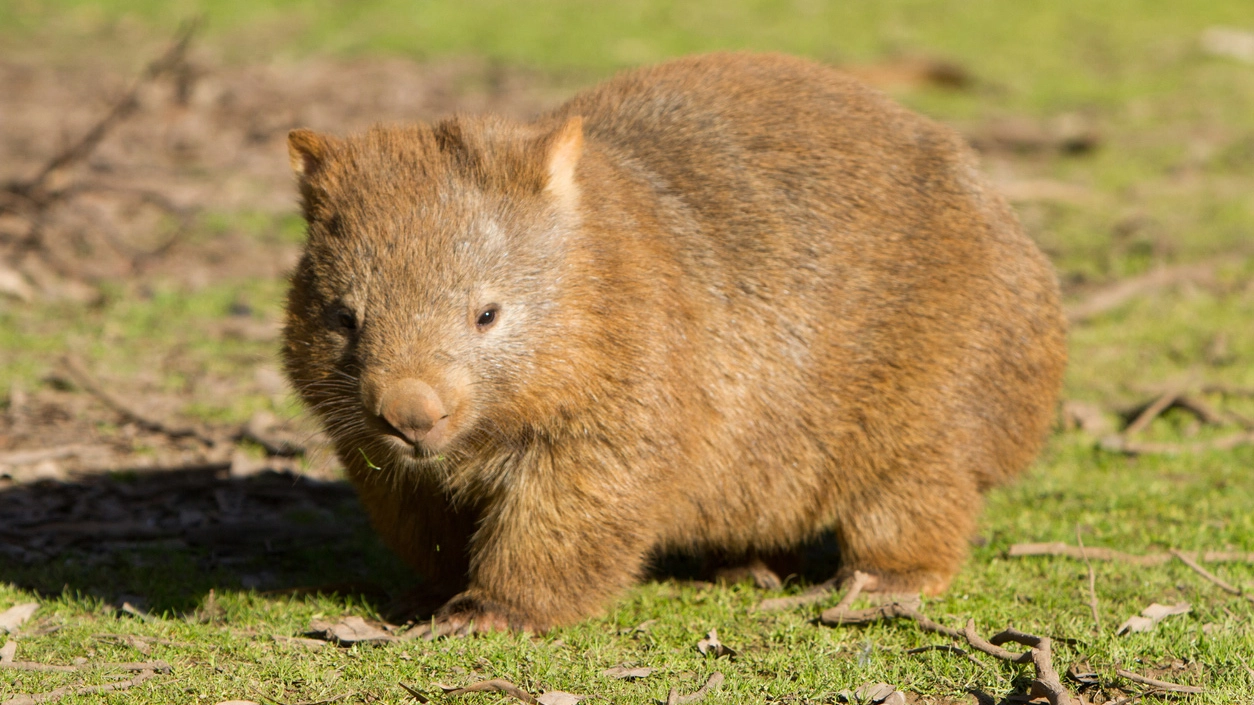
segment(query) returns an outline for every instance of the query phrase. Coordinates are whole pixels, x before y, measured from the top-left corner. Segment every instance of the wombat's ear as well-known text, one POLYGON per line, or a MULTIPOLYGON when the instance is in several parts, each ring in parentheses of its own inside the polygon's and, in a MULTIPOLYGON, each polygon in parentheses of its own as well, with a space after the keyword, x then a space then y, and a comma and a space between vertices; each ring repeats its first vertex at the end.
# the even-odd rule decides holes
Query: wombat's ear
POLYGON ((546 149, 545 153, 547 172, 546 190, 564 204, 574 205, 577 201, 579 193, 575 178, 575 171, 582 152, 583 144, 583 128, 581 116, 572 116, 544 140, 546 149))
POLYGON ((308 129, 301 128, 290 131, 288 137, 288 143, 290 162, 293 170, 299 179, 303 182, 313 176, 322 166, 330 150, 330 139, 308 129))

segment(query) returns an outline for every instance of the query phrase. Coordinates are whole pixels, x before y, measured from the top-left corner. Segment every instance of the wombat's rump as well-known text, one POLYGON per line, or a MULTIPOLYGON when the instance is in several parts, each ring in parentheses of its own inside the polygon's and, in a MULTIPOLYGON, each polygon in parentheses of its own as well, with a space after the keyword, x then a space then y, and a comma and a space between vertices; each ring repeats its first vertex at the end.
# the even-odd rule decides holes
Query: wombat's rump
POLYGON ((882 589, 942 591, 961 564, 985 487, 1020 472, 1037 453, 1053 414, 1064 364, 1064 327, 1051 268, 1000 197, 988 190, 961 138, 824 66, 781 56, 722 54, 689 58, 620 75, 528 125, 491 117, 455 117, 433 125, 381 128, 344 140, 297 129, 289 138, 310 235, 289 299, 284 354, 288 373, 303 399, 323 421, 379 533, 436 588, 453 596, 437 616, 443 632, 502 627, 541 630, 591 614, 639 576, 648 556, 660 550, 713 550, 727 555, 785 551, 827 529, 835 532, 844 569, 872 572, 882 589))

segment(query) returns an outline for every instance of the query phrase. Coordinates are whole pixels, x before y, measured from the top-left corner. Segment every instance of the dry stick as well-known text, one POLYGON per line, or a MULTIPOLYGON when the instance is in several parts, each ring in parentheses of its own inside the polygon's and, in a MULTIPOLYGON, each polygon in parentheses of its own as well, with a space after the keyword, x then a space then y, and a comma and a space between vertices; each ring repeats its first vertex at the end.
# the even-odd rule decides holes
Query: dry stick
POLYGON ((1138 434, 1146 429, 1152 421, 1173 405, 1182 394, 1181 390, 1175 389, 1163 393, 1129 424, 1122 435, 1128 437, 1138 434))
POLYGON ((34 705, 45 702, 57 700, 68 695, 82 695, 125 690, 141 684, 155 675, 154 671, 144 671, 133 678, 125 681, 95 686, 67 686, 43 693, 31 694, 21 694, 4 701, 0 705, 34 705))
POLYGON ((1081 302, 1066 308, 1066 316, 1072 324, 1081 323, 1120 306, 1128 301, 1157 289, 1183 282, 1200 280, 1210 278, 1217 263, 1211 262, 1197 264, 1160 268, 1143 275, 1122 281, 1099 291, 1081 302))
POLYGON ((968 660, 982 668, 988 669, 987 664, 977 658, 962 648, 952 645, 942 645, 934 644, 907 650, 906 654, 914 654, 923 653, 929 651, 944 651, 957 654, 963 656, 968 660))
POLYGON ((1128 671, 1121 669, 1116 669, 1117 674, 1125 678, 1134 682, 1172 692, 1190 694, 1201 694, 1206 691, 1201 687, 1181 685, 1144 676, 1128 671))
POLYGON ((1183 444, 1144 442, 1133 441, 1121 435, 1103 439, 1099 446, 1104 450, 1132 455, 1177 455, 1215 450, 1230 450, 1240 446, 1254 444, 1254 431, 1226 436, 1211 441, 1183 444))
POLYGON ((78 672, 92 670, 123 670, 133 672, 141 672, 148 671, 164 673, 169 672, 171 668, 166 661, 91 664, 85 664, 81 666, 65 666, 23 661, 0 661, 0 670, 12 670, 46 672, 78 672))
MULTIPOLYGON (((1083 560, 1085 553, 1090 560, 1112 561, 1147 566, 1164 564, 1172 559, 1171 554, 1165 553, 1138 555, 1100 547, 1086 547, 1083 554, 1079 548, 1060 542, 1013 544, 1006 553, 1010 557, 1057 556, 1083 560)), ((1254 553, 1222 551, 1207 551, 1201 555, 1202 561, 1212 563, 1254 563, 1254 553)))
POLYGON ((1244 658, 1237 654, 1238 661, 1239 659, 1245 670, 1252 680, 1254 680, 1254 668, 1251 668, 1248 662, 1244 658))
POLYGON ((941 633, 956 639, 964 639, 972 648, 997 658, 1015 663, 1032 663, 1036 670, 1031 693, 1034 697, 1044 697, 1053 705, 1071 705, 1073 701, 1069 693, 1062 684, 1052 665, 1051 643, 1048 638, 1023 633, 1009 628, 986 641, 975 632, 974 621, 969 621, 963 631, 949 628, 932 621, 913 608, 899 603, 892 603, 873 608, 853 611, 841 611, 834 608, 824 611, 820 618, 821 622, 830 626, 854 624, 867 624, 875 621, 904 617, 914 620, 922 630, 941 633), (1019 653, 1000 648, 1000 644, 1011 641, 1030 647, 1028 651, 1019 653))
POLYGON ((493 679, 491 680, 483 681, 459 688, 447 688, 440 686, 446 695, 453 696, 476 692, 502 692, 525 703, 534 704, 538 702, 535 698, 507 680, 501 679, 493 679))
POLYGON ((699 701, 706 697, 712 691, 720 686, 724 679, 724 675, 720 672, 713 672, 703 686, 693 693, 686 696, 679 696, 677 688, 671 688, 666 701, 666 705, 685 705, 699 701))
POLYGON ((114 125, 129 116, 138 106, 138 94, 144 84, 157 78, 183 64, 189 44, 201 25, 198 19, 184 23, 171 46, 157 59, 149 64, 143 73, 132 86, 95 125, 77 141, 52 158, 32 180, 9 185, 8 190, 12 193, 23 196, 41 205, 50 200, 44 190, 47 181, 54 172, 84 158, 90 154, 114 125))
POLYGON ((101 401, 111 409, 148 431, 160 433, 174 439, 188 437, 194 438, 209 446, 215 446, 219 440, 192 427, 176 427, 170 426, 135 409, 114 394, 105 389, 75 356, 68 355, 63 358, 63 366, 74 382, 101 401))
POLYGON ((788 597, 772 598, 761 601, 755 608, 759 611, 777 611, 794 608, 823 600, 838 584, 835 579, 831 579, 812 587, 801 594, 788 597))
POLYGON ((1200 575, 1225 591, 1235 595, 1243 597, 1249 601, 1254 602, 1254 595, 1247 595, 1243 590, 1228 583, 1204 568, 1195 561, 1187 556, 1182 552, 1176 549, 1170 549, 1171 554, 1183 562, 1200 575))
POLYGON ((1076 536, 1081 555, 1087 569, 1089 581, 1089 604, 1095 624, 1095 634, 1101 634, 1101 622, 1099 614, 1099 608, 1095 588, 1095 573, 1089 560, 1083 543, 1079 526, 1077 524, 1076 531, 1076 536))

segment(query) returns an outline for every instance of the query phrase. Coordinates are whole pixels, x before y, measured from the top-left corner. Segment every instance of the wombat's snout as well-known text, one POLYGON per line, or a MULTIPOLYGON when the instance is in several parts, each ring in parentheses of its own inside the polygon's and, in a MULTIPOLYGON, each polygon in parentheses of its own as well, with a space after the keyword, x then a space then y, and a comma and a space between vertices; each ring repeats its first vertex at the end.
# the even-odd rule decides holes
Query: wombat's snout
POLYGON ((375 412, 412 444, 438 448, 448 437, 449 416, 439 395, 431 386, 417 379, 407 378, 388 384, 382 391, 375 412))

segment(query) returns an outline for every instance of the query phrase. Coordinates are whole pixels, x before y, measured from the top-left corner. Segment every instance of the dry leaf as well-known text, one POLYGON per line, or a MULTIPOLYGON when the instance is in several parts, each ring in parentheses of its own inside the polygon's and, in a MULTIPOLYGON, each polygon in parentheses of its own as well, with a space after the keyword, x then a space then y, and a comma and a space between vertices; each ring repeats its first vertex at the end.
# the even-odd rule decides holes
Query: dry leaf
POLYGON ((1134 616, 1125 621, 1117 630, 1117 635, 1125 635, 1129 633, 1148 631, 1153 629, 1159 622, 1169 616, 1188 613, 1191 608, 1189 603, 1182 603, 1172 606, 1161 605, 1157 603, 1153 603, 1141 612, 1140 616, 1134 616))
POLYGON ((34 602, 18 604, 0 613, 0 633, 10 633, 14 632, 37 611, 39 604, 34 602))
POLYGON ((602 670, 602 675, 620 679, 638 679, 646 677, 652 674, 655 669, 650 667, 643 667, 629 668, 622 665, 602 670))
POLYGON ((850 691, 841 691, 837 697, 844 702, 859 705, 906 705, 906 700, 904 694, 893 686, 885 683, 869 683, 861 686, 851 693, 850 691))
POLYGON ((460 688, 436 683, 436 687, 440 688, 447 695, 452 696, 478 692, 502 692, 525 703, 533 704, 538 702, 533 696, 507 680, 501 679, 492 679, 471 684, 460 688))
POLYGON ((552 691, 541 694, 537 699, 539 705, 575 705, 586 698, 587 696, 576 695, 560 691, 552 691))
POLYGON ((704 655, 712 655, 716 658, 723 657, 735 657, 737 652, 719 641, 716 629, 711 629, 705 639, 700 640, 697 644, 697 648, 700 653, 704 655))
POLYGON ((311 636, 322 637, 329 641, 333 641, 342 645, 349 645, 357 643, 381 643, 396 640, 393 636, 379 628, 368 623, 362 618, 358 616, 348 616, 334 623, 316 619, 311 621, 310 630, 307 634, 311 636))

